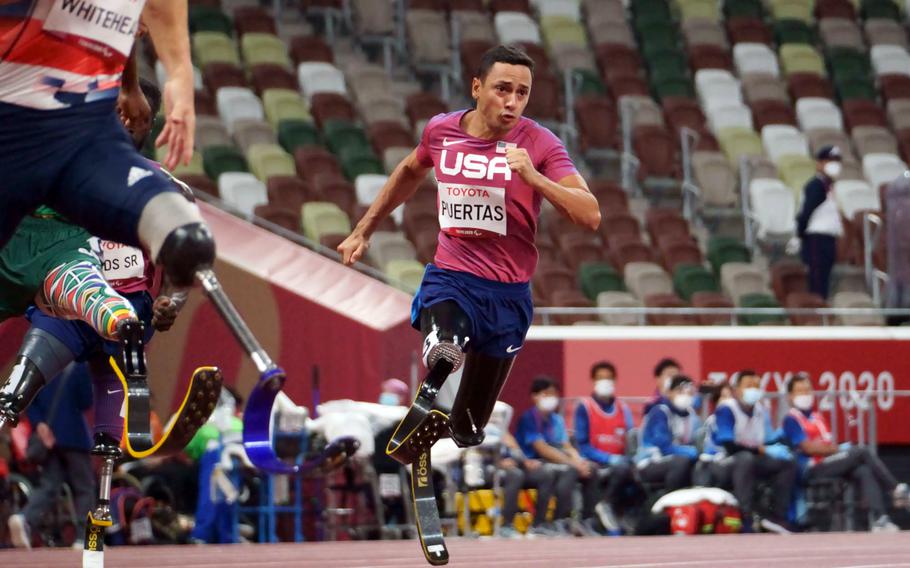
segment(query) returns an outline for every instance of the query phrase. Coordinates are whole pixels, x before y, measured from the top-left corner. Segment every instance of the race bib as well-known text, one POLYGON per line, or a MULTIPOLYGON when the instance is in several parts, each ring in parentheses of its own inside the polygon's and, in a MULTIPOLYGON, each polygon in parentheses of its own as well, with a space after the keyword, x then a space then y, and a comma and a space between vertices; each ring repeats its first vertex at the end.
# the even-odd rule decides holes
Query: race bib
POLYGON ((505 198, 505 188, 465 184, 438 183, 439 205, 439 222, 441 230, 452 236, 474 238, 489 238, 507 235, 507 228, 505 198))
POLYGON ((58 36, 86 50, 106 58, 126 58, 130 53, 139 24, 139 19, 146 0, 55 0, 45 20, 43 28, 45 32, 58 36))
POLYGON ((143 250, 115 242, 102 240, 100 242, 103 276, 110 282, 144 277, 145 262, 143 250))

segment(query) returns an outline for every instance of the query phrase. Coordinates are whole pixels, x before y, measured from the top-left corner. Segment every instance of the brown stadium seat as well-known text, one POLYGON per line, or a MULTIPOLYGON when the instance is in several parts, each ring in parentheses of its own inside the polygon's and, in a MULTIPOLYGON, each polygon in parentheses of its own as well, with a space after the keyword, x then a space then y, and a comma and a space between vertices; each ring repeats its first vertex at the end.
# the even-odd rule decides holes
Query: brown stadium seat
POLYGON ((795 101, 800 98, 809 97, 818 97, 832 99, 834 98, 832 85, 827 79, 819 75, 812 73, 792 73, 787 77, 789 91, 791 98, 795 101))
POLYGON ((438 114, 449 112, 448 105, 437 96, 431 93, 421 92, 408 96, 406 104, 406 112, 412 125, 415 125, 422 120, 427 120, 438 114))
POLYGON ((601 77, 608 77, 615 74, 624 75, 639 75, 643 66, 640 54, 634 47, 616 44, 606 44, 597 46, 595 53, 596 59, 601 72, 601 77))
POLYGON ((466 94, 470 93, 471 80, 476 74, 480 66, 481 58, 486 51, 495 45, 491 42, 479 39, 475 40, 462 41, 459 47, 462 69, 462 80, 465 86, 466 94))
POLYGON ((195 191, 201 191, 220 198, 220 196, 217 183, 210 179, 205 175, 193 174, 183 174, 178 177, 179 179, 188 185, 195 191))
POLYGON ((681 29, 687 45, 690 49, 697 46, 714 46, 729 50, 729 42, 725 31, 717 21, 699 17, 686 19, 681 22, 681 29))
POLYGON ((206 87, 209 92, 214 93, 221 87, 247 87, 246 77, 242 69, 238 66, 231 63, 219 62, 212 62, 207 65, 203 71, 203 80, 206 87))
POLYGON ((654 243, 659 242, 661 236, 675 236, 685 238, 691 238, 689 224, 682 216, 679 210, 666 207, 650 207, 646 213, 645 225, 650 239, 654 243))
POLYGON ((303 180, 309 182, 312 186, 315 176, 322 174, 331 173, 342 175, 341 165, 335 155, 323 148, 310 146, 308 147, 300 147, 295 150, 294 157, 297 173, 303 180))
POLYGON ((328 173, 316 175, 313 181, 314 194, 319 201, 326 201, 334 203, 349 216, 353 216, 356 204, 356 196, 354 186, 347 179, 340 175, 328 173))
MULTIPOLYGON (((696 316, 683 314, 649 314, 646 321, 651 325, 698 325, 698 320, 696 316)), ((683 308, 690 306, 675 294, 652 294, 645 298, 645 306, 659 308, 683 308)))
POLYGON ((558 121, 562 119, 563 113, 563 106, 561 101, 562 83, 551 74, 535 74, 533 84, 533 95, 529 99, 524 114, 530 118, 537 120, 552 121, 558 121))
POLYGON ((575 273, 565 266, 559 265, 539 265, 537 270, 532 278, 532 287, 535 294, 548 306, 553 294, 556 290, 567 290, 576 289, 575 273))
POLYGON ((483 0, 449 0, 449 9, 453 12, 483 12, 485 8, 483 0))
POLYGON ((281 65, 272 63, 254 65, 251 69, 251 83, 257 95, 261 97, 263 92, 268 89, 277 88, 294 90, 295 91, 299 89, 298 80, 292 73, 281 65))
POLYGON ((672 238, 661 239, 659 247, 664 268, 672 274, 677 267, 682 264, 697 265, 703 264, 704 259, 698 245, 691 239, 672 237, 672 238))
POLYGON ((331 48, 321 37, 315 36, 296 36, 291 39, 289 53, 295 65, 299 65, 302 62, 319 62, 334 63, 334 56, 331 48))
POLYGON ((878 76, 879 89, 883 99, 887 101, 894 99, 899 99, 910 98, 910 77, 904 75, 888 74, 878 76))
POLYGON ((672 97, 664 97, 661 104, 666 122, 673 132, 677 133, 684 127, 700 132, 705 130, 706 119, 697 101, 686 97, 672 97))
POLYGON ((535 245, 538 251, 539 262, 544 263, 559 263, 561 258, 561 253, 558 248, 546 234, 540 233, 539 230, 535 241, 535 245))
POLYGON ((523 12, 529 14, 531 13, 531 8, 529 0, 490 0, 489 5, 490 9, 494 14, 501 11, 518 12, 523 12))
POLYGON ((213 97, 207 90, 196 90, 194 94, 194 105, 196 113, 200 115, 213 116, 218 116, 218 115, 213 97))
POLYGON ((793 106, 787 103, 775 100, 763 100, 754 102, 750 105, 751 109, 756 131, 760 132, 763 127, 767 125, 784 125, 797 126, 796 118, 793 110, 793 106))
MULTIPOLYGON (((788 295, 783 305, 788 308, 809 308, 813 309, 828 308, 827 303, 817 294, 806 292, 793 292, 788 295)), ((790 314, 790 320, 793 325, 800 326, 819 326, 824 325, 824 319, 821 315, 809 314, 790 314)))
MULTIPOLYGON (((555 307, 580 308, 593 307, 593 303, 581 291, 576 288, 555 290, 550 297, 549 305, 555 307)), ((551 320, 553 324, 560 325, 572 325, 578 322, 593 321, 596 319, 596 315, 563 315, 553 316, 551 320)))
POLYGON ((417 235, 425 231, 439 231, 439 227, 437 213, 435 204, 430 205, 412 201, 405 204, 403 215, 402 227, 407 237, 414 242, 417 235))
POLYGON ((795 292, 808 292, 808 273, 806 268, 801 262, 788 260, 783 260, 776 263, 771 266, 771 279, 772 289, 779 302, 783 303, 787 299, 789 295, 795 292))
POLYGON ((241 6, 236 8, 233 14, 235 28, 239 37, 246 33, 255 32, 277 35, 277 31, 274 18, 261 7, 245 6, 241 6))
MULTIPOLYGON (((718 292, 702 291, 693 293, 691 300, 693 307, 706 308, 733 308, 734 304, 727 296, 718 292)), ((730 325, 731 321, 730 316, 726 315, 699 314, 696 317, 701 325, 730 325)))
POLYGON ((603 237, 608 251, 608 255, 612 262, 614 255, 614 251, 618 250, 629 243, 638 243, 645 244, 640 233, 635 234, 629 233, 611 233, 604 237, 603 237))
POLYGON ((294 209, 289 208, 279 205, 269 203, 257 206, 254 210, 255 215, 282 227, 296 233, 301 233, 301 217, 300 208, 294 209))
POLYGON ((355 109, 351 102, 343 95, 336 93, 321 92, 313 95, 310 102, 310 111, 318 128, 322 129, 326 121, 331 120, 344 120, 349 122, 353 122, 357 119, 357 114, 355 109))
POLYGON ((820 20, 827 18, 843 18, 852 21, 856 21, 856 14, 854 6, 850 0, 816 0, 815 5, 815 17, 820 20))
POLYGON ((610 255, 612 260, 612 264, 622 273, 626 265, 632 262, 655 262, 655 257, 652 247, 640 242, 630 241, 616 245, 610 249, 610 255))
POLYGON ((570 233, 562 234, 557 241, 562 257, 571 270, 577 272, 579 267, 586 262, 603 262, 606 258, 606 251, 604 246, 599 237, 596 233, 587 232, 585 233, 570 233))
POLYGON ((651 97, 651 91, 647 81, 646 81, 637 73, 617 72, 608 76, 606 81, 607 87, 612 95, 617 99, 627 96, 636 96, 651 97))
POLYGON ((593 235, 596 239, 596 235, 585 228, 575 224, 571 220, 555 211, 550 211, 544 220, 549 236, 553 242, 558 244, 561 236, 570 233, 580 233, 586 235, 593 235))
POLYGON ((328 233, 320 236, 319 241, 322 246, 334 251, 349 235, 345 233, 328 233))
POLYGON ((311 188, 302 180, 295 176, 274 175, 269 177, 266 184, 269 203, 298 211, 306 200, 313 200, 311 188))
POLYGON ((884 109, 875 103, 871 101, 863 99, 852 99, 843 102, 842 106, 845 128, 848 132, 859 126, 878 126, 887 128, 888 124, 884 109))
POLYGON ((733 67, 732 59, 729 51, 727 48, 715 45, 694 45, 689 47, 688 53, 689 57, 689 62, 693 73, 699 70, 706 69, 722 69, 732 71, 733 67))
POLYGON ((599 230, 605 241, 609 241, 611 235, 631 235, 637 237, 640 242, 641 238, 641 228, 638 219, 627 212, 617 212, 606 212, 603 216, 599 230))
POLYGON ((413 134, 398 122, 394 121, 382 121, 371 124, 368 130, 368 137, 371 142, 376 153, 380 156, 389 148, 394 147, 406 147, 410 148, 415 146, 413 134))
MULTIPOLYGON (((376 227, 375 232, 393 232, 397 233, 399 230, 393 216, 387 216, 376 227)), ((358 222, 359 220, 363 218, 369 208, 369 205, 361 204, 359 203, 354 206, 353 214, 351 218, 354 223, 358 222)))
POLYGON ((536 88, 536 81, 540 75, 547 75, 552 74, 555 70, 552 65, 549 55, 542 45, 526 42, 522 42, 518 44, 533 60, 535 64, 534 73, 534 77, 535 81, 534 85, 536 88))
POLYGON ((678 144, 676 137, 664 127, 655 125, 639 125, 634 128, 633 135, 633 146, 635 154, 640 161, 639 179, 644 180, 648 178, 675 178, 679 174, 676 157, 678 144))
POLYGON ((736 17, 727 20, 727 28, 731 43, 735 44, 740 43, 757 43, 772 44, 773 38, 772 32, 760 19, 736 17))
POLYGON ((606 213, 621 213, 628 212, 628 195, 624 189, 617 183, 609 180, 597 179, 595 178, 588 181, 590 191, 594 194, 598 201, 600 209, 606 213))
POLYGON ((753 73, 741 77, 743 94, 744 94, 746 103, 750 105, 758 101, 765 100, 774 100, 786 103, 790 103, 790 99, 787 91, 787 87, 783 80, 778 77, 768 74, 753 73))
POLYGON ((582 95, 575 100, 574 107, 579 138, 579 142, 582 152, 587 152, 594 149, 617 149, 619 144, 619 135, 618 130, 619 118, 616 106, 613 100, 606 96, 600 95, 582 95))

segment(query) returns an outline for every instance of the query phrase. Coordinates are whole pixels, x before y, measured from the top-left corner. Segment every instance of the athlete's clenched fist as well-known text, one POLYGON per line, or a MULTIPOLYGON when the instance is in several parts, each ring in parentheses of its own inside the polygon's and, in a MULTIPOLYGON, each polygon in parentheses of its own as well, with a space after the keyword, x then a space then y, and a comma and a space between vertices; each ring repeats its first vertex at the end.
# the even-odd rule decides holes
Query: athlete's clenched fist
POLYGON ((518 174, 526 183, 530 183, 532 178, 538 173, 533 164, 527 150, 523 148, 513 148, 506 148, 506 158, 509 168, 518 174))

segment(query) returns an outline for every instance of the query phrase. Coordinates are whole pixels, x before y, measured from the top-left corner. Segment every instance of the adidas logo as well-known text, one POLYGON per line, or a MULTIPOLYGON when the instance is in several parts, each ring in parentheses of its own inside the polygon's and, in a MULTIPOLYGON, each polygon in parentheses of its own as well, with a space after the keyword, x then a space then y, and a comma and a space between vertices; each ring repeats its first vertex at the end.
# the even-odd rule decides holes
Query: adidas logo
POLYGON ((145 169, 133 166, 129 172, 127 181, 128 187, 131 187, 141 180, 149 176, 153 175, 153 172, 145 169))

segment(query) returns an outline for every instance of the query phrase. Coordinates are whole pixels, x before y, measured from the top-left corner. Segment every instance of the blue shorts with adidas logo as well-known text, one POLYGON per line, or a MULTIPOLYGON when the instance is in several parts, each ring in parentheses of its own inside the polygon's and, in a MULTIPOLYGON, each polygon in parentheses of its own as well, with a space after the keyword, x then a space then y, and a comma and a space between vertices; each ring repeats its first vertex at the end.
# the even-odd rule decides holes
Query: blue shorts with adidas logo
POLYGON ((501 358, 513 358, 522 347, 533 316, 533 307, 529 283, 504 283, 488 280, 468 273, 441 269, 432 264, 428 264, 421 284, 414 296, 411 316, 412 326, 420 330, 420 311, 442 301, 450 300, 456 302, 472 321, 472 332, 467 347, 468 351, 475 350, 490 356, 501 358))
POLYGON ((39 110, 0 102, 0 234, 0 248, 9 239, 23 217, 42 204, 51 207, 75 224, 83 226, 93 235, 133 246, 139 246, 137 231, 139 218, 146 204, 156 195, 176 189, 162 172, 136 151, 115 110, 115 99, 108 99, 57 110, 39 110))

